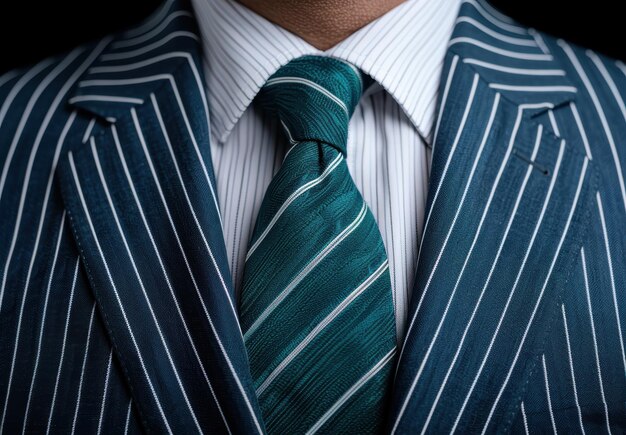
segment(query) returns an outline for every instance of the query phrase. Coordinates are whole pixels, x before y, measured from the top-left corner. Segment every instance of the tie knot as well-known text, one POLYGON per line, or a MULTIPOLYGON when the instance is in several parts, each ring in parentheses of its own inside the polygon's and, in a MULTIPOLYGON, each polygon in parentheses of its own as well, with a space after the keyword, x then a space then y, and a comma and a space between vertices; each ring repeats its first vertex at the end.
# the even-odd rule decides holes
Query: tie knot
POLYGON ((361 73, 356 67, 341 60, 319 56, 305 56, 294 60, 279 69, 264 85, 257 98, 262 107, 277 115, 286 132, 288 138, 293 144, 304 141, 318 141, 331 144, 345 155, 349 120, 361 96, 363 88, 363 78, 361 73))

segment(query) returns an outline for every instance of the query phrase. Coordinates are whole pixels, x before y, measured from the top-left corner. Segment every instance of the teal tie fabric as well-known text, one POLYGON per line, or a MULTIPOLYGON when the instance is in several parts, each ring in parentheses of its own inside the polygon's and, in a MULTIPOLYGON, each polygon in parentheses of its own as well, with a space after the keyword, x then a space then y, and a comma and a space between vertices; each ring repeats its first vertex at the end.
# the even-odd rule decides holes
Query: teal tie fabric
POLYGON ((381 236, 373 216, 351 178, 345 159, 349 119, 363 91, 363 78, 358 69, 340 60, 316 56, 304 56, 285 65, 267 81, 256 99, 262 108, 277 116, 291 145, 282 165, 265 194, 247 254, 240 304, 240 318, 252 374, 267 430, 271 434, 324 433, 379 433, 383 425, 396 346, 394 313, 388 262, 381 236))

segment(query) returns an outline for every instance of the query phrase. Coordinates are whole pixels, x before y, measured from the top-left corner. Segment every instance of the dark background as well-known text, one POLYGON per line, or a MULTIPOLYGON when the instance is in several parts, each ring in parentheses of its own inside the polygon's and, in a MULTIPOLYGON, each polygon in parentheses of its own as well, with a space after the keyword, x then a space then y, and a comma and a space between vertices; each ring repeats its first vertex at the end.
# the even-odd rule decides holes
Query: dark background
MULTIPOLYGON (((78 45, 135 24, 157 7, 161 0, 45 0, 4 0, 0 10, 0 73, 13 68, 30 64, 54 54, 61 53, 78 45), (17 25, 18 33, 9 29, 9 25, 17 25), (26 35, 30 36, 31 42, 26 42, 26 35)), ((626 21, 619 11, 621 2, 605 0, 578 2, 570 0, 490 0, 491 4, 504 13, 527 25, 601 52, 618 59, 626 60, 626 21)))

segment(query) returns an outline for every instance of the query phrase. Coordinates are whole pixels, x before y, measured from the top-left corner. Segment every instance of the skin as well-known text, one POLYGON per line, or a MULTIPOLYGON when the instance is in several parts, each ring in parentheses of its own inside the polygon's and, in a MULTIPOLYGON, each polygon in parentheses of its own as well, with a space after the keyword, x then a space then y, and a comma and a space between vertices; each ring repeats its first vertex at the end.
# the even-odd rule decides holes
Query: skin
POLYGON ((299 36, 307 42, 320 50, 327 50, 343 40, 356 31, 384 14, 405 0, 237 0, 242 4, 270 21, 299 36))

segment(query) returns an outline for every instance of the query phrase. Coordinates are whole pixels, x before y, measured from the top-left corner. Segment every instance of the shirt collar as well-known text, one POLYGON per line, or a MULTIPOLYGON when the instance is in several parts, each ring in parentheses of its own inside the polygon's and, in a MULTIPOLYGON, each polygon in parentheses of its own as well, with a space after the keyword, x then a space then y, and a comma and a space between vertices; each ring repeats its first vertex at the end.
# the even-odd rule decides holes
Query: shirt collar
POLYGON ((348 61, 368 74, 398 102, 421 135, 426 139, 430 138, 435 117, 436 98, 442 66, 447 46, 459 8, 460 0, 408 0, 359 30, 337 45, 323 53, 297 36, 264 18, 233 0, 192 0, 202 37, 205 70, 211 114, 212 136, 223 143, 267 79, 283 65, 296 58, 308 54, 327 55, 348 61))

